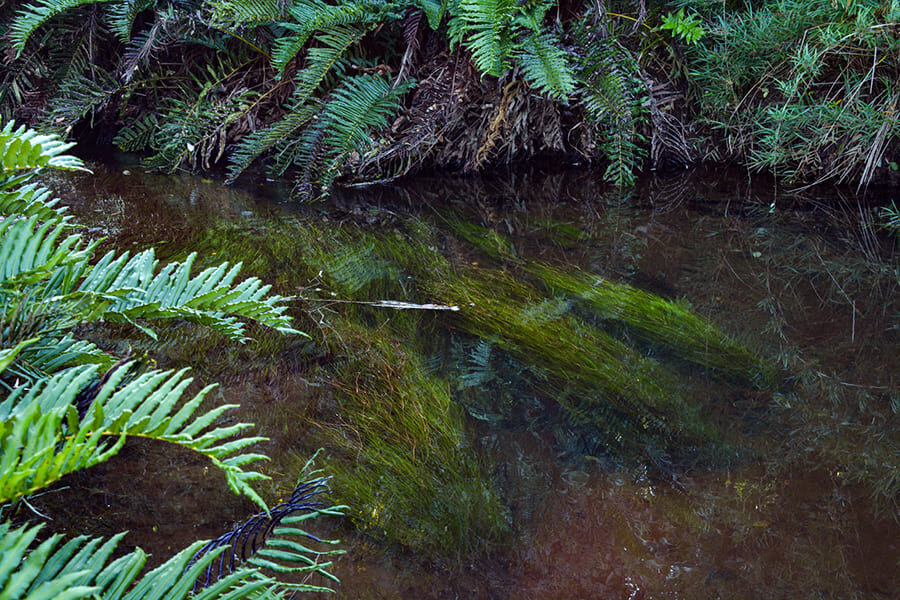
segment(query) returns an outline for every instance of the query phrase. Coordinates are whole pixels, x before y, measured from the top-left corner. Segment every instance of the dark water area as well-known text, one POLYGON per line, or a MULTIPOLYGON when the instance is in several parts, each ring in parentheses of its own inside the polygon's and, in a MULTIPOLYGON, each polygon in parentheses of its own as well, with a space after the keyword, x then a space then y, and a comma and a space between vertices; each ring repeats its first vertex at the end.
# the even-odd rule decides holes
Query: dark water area
MULTIPOLYGON (((787 374, 780 386, 756 388, 716 377, 708 369, 673 361, 680 394, 696 403, 734 449, 725 459, 664 464, 624 459, 584 442, 586 435, 550 405, 551 392, 526 391, 500 367, 514 363, 497 343, 480 346, 436 317, 420 316, 410 330, 424 332, 426 359, 458 342, 470 351, 469 366, 480 356, 500 374, 443 372, 449 361, 436 361, 425 382, 441 381, 463 416, 465 438, 502 505, 509 531, 488 550, 418 552, 388 540, 362 516, 318 522, 322 535, 340 538, 347 554, 336 560, 337 598, 900 598, 900 267, 896 236, 879 228, 878 197, 863 200, 837 189, 784 192, 773 181, 723 169, 698 170, 679 177, 649 178, 624 197, 587 172, 510 173, 477 179, 422 179, 398 186, 339 191, 327 202, 297 206, 275 185, 244 189, 197 178, 146 174, 133 166, 94 164, 93 175, 54 175, 50 184, 90 236, 107 238, 103 247, 129 251, 154 246, 159 257, 179 259, 196 250, 203 265, 242 260, 245 275, 256 275, 292 299, 292 312, 309 339, 276 339, 262 331, 245 347, 232 346, 192 326, 171 326, 156 344, 120 327, 84 332, 121 353, 148 354, 163 367, 193 366, 198 385, 219 381, 211 401, 241 403, 231 418, 256 423, 258 433, 271 439, 259 449, 273 459, 259 468, 273 479, 260 492, 271 502, 293 486, 299 467, 343 425, 329 368, 345 360, 328 341, 358 335, 340 325, 356 317, 375 329, 402 331, 410 311, 352 308, 347 296, 308 266, 311 244, 338 231, 355 240, 386 239, 417 222, 455 269, 513 271, 511 265, 548 264, 604 277, 684 304, 787 374), (464 244, 467 225, 476 226, 477 244, 464 244)), ((107 534, 128 529, 127 543, 147 549, 158 563, 196 539, 214 537, 255 511, 251 504, 230 494, 220 474, 191 453, 137 439, 112 461, 70 477, 57 489, 32 500, 55 532, 107 534)), ((416 279, 401 274, 380 288, 366 267, 351 262, 340 275, 364 278, 372 299, 434 303, 416 279)), ((628 338, 641 353, 669 361, 665 351, 628 338)), ((392 506, 372 507, 369 522, 392 506)), ((548 294, 544 302, 565 304, 558 295, 548 294)), ((358 245, 349 256, 368 256, 358 245)))

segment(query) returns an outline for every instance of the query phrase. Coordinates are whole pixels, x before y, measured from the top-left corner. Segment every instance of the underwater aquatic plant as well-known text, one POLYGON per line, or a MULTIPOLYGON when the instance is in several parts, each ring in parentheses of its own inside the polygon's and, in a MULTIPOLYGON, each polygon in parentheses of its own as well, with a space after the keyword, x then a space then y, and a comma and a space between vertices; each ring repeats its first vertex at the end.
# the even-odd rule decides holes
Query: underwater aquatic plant
POLYGON ((595 316, 602 321, 620 324, 639 339, 664 349, 670 354, 688 362, 709 368, 712 373, 741 380, 763 388, 772 388, 778 385, 778 374, 773 364, 755 355, 721 331, 711 322, 696 315, 684 303, 667 300, 656 295, 621 283, 615 283, 600 276, 581 272, 566 272, 545 264, 533 263, 527 269, 553 292, 562 292, 585 303, 595 316))

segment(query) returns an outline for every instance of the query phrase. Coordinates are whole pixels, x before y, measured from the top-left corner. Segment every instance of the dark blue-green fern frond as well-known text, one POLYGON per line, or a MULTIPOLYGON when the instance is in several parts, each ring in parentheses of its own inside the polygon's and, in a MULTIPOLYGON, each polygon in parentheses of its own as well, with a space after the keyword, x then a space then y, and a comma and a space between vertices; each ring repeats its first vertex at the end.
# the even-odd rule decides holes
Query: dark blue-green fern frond
POLYGON ((516 57, 522 69, 522 73, 530 86, 552 97, 565 100, 575 91, 576 83, 567 53, 557 45, 556 35, 548 33, 542 34, 534 33, 525 38, 516 57))

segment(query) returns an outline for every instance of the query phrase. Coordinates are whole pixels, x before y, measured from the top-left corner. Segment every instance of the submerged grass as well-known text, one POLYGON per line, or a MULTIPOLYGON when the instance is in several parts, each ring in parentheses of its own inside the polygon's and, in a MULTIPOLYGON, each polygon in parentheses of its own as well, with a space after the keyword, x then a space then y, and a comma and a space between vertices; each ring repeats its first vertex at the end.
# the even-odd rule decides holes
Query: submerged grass
POLYGON ((691 454, 720 442, 716 429, 703 418, 698 407, 681 396, 677 378, 652 359, 645 357, 599 328, 579 320, 569 312, 566 303, 548 301, 533 288, 507 273, 468 268, 461 274, 434 282, 433 286, 442 301, 460 305, 460 313, 450 317, 452 327, 490 341, 531 367, 537 385, 569 412, 574 422, 589 425, 600 433, 608 449, 623 457, 644 459, 656 458, 657 452, 691 454))
POLYGON ((642 341, 664 349, 670 354, 688 362, 709 368, 714 372, 766 389, 777 387, 779 377, 775 365, 760 358, 721 331, 710 322, 693 313, 682 303, 670 301, 642 290, 623 284, 615 283, 596 275, 578 272, 566 272, 545 264, 534 263, 527 269, 553 292, 564 293, 581 300, 602 320, 620 324, 642 341))
POLYGON ((337 498, 351 506, 353 516, 362 529, 427 555, 464 555, 491 551, 501 544, 509 532, 506 510, 476 450, 467 442, 464 410, 451 398, 448 382, 425 372, 415 350, 383 329, 375 330, 347 324, 341 328, 347 342, 352 335, 355 350, 336 372, 332 385, 335 394, 337 422, 324 426, 324 436, 331 454, 327 468, 335 477, 333 485, 337 498))
POLYGON ((489 551, 501 545, 509 533, 507 511, 477 450, 468 441, 465 409, 455 396, 448 378, 425 369, 434 323, 484 342, 509 356, 523 371, 506 401, 557 403, 584 438, 618 462, 673 464, 713 463, 734 455, 702 405, 685 394, 686 385, 676 372, 631 346, 610 322, 642 341, 666 348, 668 355, 765 386, 774 378, 764 363, 685 307, 643 291, 579 273, 524 262, 504 235, 471 225, 452 227, 452 236, 423 220, 411 219, 368 229, 335 220, 291 217, 274 223, 261 223, 247 231, 232 230, 204 238, 208 246, 219 243, 219 252, 250 256, 256 273, 268 273, 286 293, 295 292, 302 322, 316 321, 324 335, 314 335, 322 361, 310 361, 306 377, 325 385, 327 408, 316 417, 317 444, 324 444, 329 454, 327 465, 338 501, 348 505, 359 529, 427 556, 464 555, 489 551), (456 305, 459 311, 435 313, 371 307, 370 302, 381 300, 456 305), (474 251, 501 263, 483 268, 462 259, 474 251))

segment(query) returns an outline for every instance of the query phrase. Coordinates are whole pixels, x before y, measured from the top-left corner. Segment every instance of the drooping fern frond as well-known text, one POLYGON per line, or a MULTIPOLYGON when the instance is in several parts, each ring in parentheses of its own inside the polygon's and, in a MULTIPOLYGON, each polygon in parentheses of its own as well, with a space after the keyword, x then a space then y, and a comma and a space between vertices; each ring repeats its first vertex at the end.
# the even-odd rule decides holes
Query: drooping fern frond
POLYGON ((493 76, 498 77, 509 67, 511 54, 514 49, 514 37, 512 29, 512 20, 517 7, 513 0, 458 0, 458 13, 450 19, 448 32, 453 46, 465 40, 465 45, 472 53, 473 61, 480 72, 493 76))
POLYGON ((185 164, 192 168, 203 166, 207 168, 222 157, 226 148, 228 127, 244 116, 248 106, 256 96, 256 92, 243 88, 236 89, 223 96, 216 94, 217 86, 216 81, 207 81, 199 92, 186 91, 179 96, 170 97, 165 100, 158 127, 152 137, 151 145, 157 152, 143 162, 150 168, 166 169, 171 172, 185 164))
POLYGON ((525 38, 516 57, 522 68, 522 72, 526 80, 534 88, 552 97, 565 100, 575 91, 576 84, 574 75, 568 61, 567 53, 557 45, 554 35, 548 33, 544 34, 535 33, 525 38))
POLYGON ((641 165, 645 152, 639 144, 644 138, 637 132, 637 121, 647 110, 643 105, 642 97, 646 92, 641 87, 641 80, 626 73, 626 68, 636 68, 629 54, 612 40, 588 43, 582 31, 583 44, 589 51, 583 56, 578 67, 578 77, 582 105, 590 121, 603 124, 604 128, 600 136, 600 147, 609 163, 603 179, 620 186, 626 187, 633 184, 636 172, 641 165))
POLYGON ((232 182, 262 154, 272 149, 277 144, 281 146, 281 156, 269 170, 280 175, 293 161, 293 151, 300 140, 299 133, 320 109, 320 105, 307 102, 343 58, 348 49, 361 39, 365 31, 358 28, 341 26, 317 35, 315 40, 319 45, 308 50, 305 68, 298 71, 295 78, 296 86, 291 98, 291 107, 282 118, 266 128, 258 130, 245 137, 234 150, 229 162, 228 181, 232 182))
POLYGON ((156 4, 156 0, 119 0, 106 5, 105 12, 110 29, 121 42, 126 43, 131 42, 132 30, 135 21, 140 13, 151 8, 156 4))
POLYGON ((182 263, 170 263, 160 268, 151 249, 136 255, 108 253, 93 265, 90 261, 97 242, 85 244, 78 234, 65 235, 70 229, 59 219, 40 223, 38 214, 26 219, 6 219, 0 223, 0 331, 5 339, 15 341, 33 338, 41 339, 21 353, 13 369, 15 374, 29 380, 68 364, 90 362, 108 365, 110 358, 92 345, 76 344, 74 340, 66 343, 60 332, 79 324, 102 321, 131 324, 152 337, 157 334, 146 324, 148 320, 181 319, 207 326, 234 340, 244 340, 244 324, 239 318, 253 320, 285 333, 297 333, 291 326, 280 296, 267 295, 270 288, 254 277, 235 284, 241 265, 230 266, 226 263, 191 276, 195 254, 182 263))
POLYGON ((159 122, 156 114, 151 112, 144 115, 136 119, 129 124, 120 128, 117 134, 113 139, 113 143, 122 150, 126 152, 138 152, 147 149, 150 145, 159 122))
POLYGON ((305 127, 320 109, 315 105, 302 105, 291 110, 280 120, 266 128, 255 131, 241 140, 231 157, 229 164, 227 182, 232 183, 261 155, 277 145, 282 146, 280 154, 288 154, 275 159, 275 163, 269 166, 269 171, 280 175, 293 163, 294 155, 291 151, 299 141, 298 133, 305 127))
POLYGON ((240 453, 247 447, 264 439, 257 437, 232 437, 252 426, 246 423, 210 428, 222 414, 236 405, 222 405, 196 416, 199 406, 212 386, 206 387, 182 405, 178 402, 193 379, 184 376, 186 371, 150 371, 125 382, 133 363, 128 363, 111 373, 91 401, 84 416, 79 418, 75 397, 97 376, 97 366, 91 365, 67 369, 30 387, 18 386, 0 405, 0 466, 4 467, 0 481, 0 503, 10 502, 44 488, 67 474, 106 460, 119 451, 126 437, 138 435, 176 444, 203 454, 224 473, 232 490, 247 496, 264 508, 264 503, 249 483, 265 477, 254 471, 245 471, 242 466, 265 457, 252 453, 240 453))
POLYGON ((191 278, 190 272, 197 253, 193 253, 182 263, 169 263, 157 272, 158 263, 151 249, 129 258, 128 252, 118 256, 110 251, 95 264, 82 272, 84 276, 79 285, 71 293, 75 295, 90 294, 99 300, 104 297, 113 298, 102 315, 105 320, 131 322, 135 319, 179 318, 206 325, 234 340, 244 340, 244 325, 236 317, 255 320, 283 333, 300 333, 290 327, 290 318, 283 314, 286 308, 282 303, 284 297, 268 295, 270 287, 252 276, 233 286, 241 267, 240 263, 233 266, 225 263, 207 269, 191 278))
POLYGON ((48 167, 58 169, 88 171, 80 159, 63 153, 75 144, 62 142, 55 135, 42 135, 24 126, 16 128, 14 122, 8 122, 0 131, 0 190, 10 190, 24 183, 39 170, 48 167))
POLYGON ((105 72, 98 67, 94 67, 90 76, 81 71, 73 71, 61 82, 48 106, 48 114, 44 121, 47 127, 55 131, 63 131, 71 127, 90 114, 92 118, 107 105, 119 89, 120 85, 112 75, 105 72))
POLYGON ((36 0, 37 4, 31 4, 22 8, 17 14, 10 26, 8 34, 11 41, 11 46, 16 52, 16 59, 20 56, 28 40, 37 28, 50 19, 72 8, 87 4, 97 4, 103 2, 107 2, 111 0, 36 0))
POLYGON ((156 18, 149 26, 129 40, 129 44, 122 57, 122 79, 126 84, 130 82, 142 64, 146 64, 153 55, 163 49, 171 37, 168 31, 168 26, 173 18, 172 13, 157 13, 156 18))
POLYGON ((369 130, 386 126, 388 116, 399 108, 397 99, 414 85, 412 81, 406 81, 393 88, 386 78, 374 75, 362 75, 342 80, 342 84, 331 94, 314 127, 310 129, 297 160, 305 173, 303 177, 308 183, 316 183, 321 190, 327 190, 338 175, 341 164, 350 152, 362 150, 369 139, 369 130), (324 159, 324 164, 315 164, 314 161, 324 159))
POLYGON ((314 32, 332 33, 338 26, 377 24, 381 18, 385 9, 385 3, 366 1, 345 1, 335 5, 330 5, 320 0, 300 0, 290 8, 289 13, 293 20, 279 24, 296 35, 281 36, 274 41, 272 55, 272 66, 279 74, 283 74, 286 65, 301 52, 306 43, 314 32))

